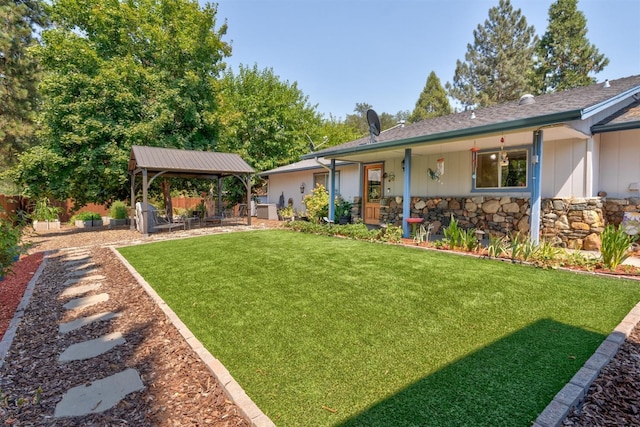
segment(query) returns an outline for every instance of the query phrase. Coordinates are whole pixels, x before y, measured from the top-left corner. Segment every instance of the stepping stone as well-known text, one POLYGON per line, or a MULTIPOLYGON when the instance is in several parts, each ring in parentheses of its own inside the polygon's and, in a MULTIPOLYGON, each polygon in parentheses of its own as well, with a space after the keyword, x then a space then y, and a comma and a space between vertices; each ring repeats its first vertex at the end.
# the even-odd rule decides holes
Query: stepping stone
POLYGON ((83 258, 76 260, 67 261, 69 260, 63 260, 63 264, 64 263, 66 267, 71 267, 90 262, 92 257, 88 256, 84 256, 83 258))
POLYGON ((96 283, 91 283, 84 285, 78 285, 70 287, 64 290, 61 294, 62 297, 78 295, 86 293, 92 290, 96 290, 102 286, 101 281, 96 283))
POLYGON ((105 293, 100 294, 78 298, 68 301, 63 307, 69 310, 80 309, 103 302, 108 301, 109 299, 109 294, 105 293))
POLYGON ((74 271, 82 270, 91 268, 95 268, 97 267, 95 263, 93 262, 85 262, 83 263, 71 265, 65 265, 67 272, 74 271))
POLYGON ((78 260, 90 257, 90 253, 87 251, 81 251, 83 252, 78 252, 68 253, 64 256, 65 260, 69 261, 78 260))
POLYGON ((81 416, 93 413, 99 413, 111 408, 130 393, 144 389, 144 385, 136 369, 129 368, 121 372, 97 381, 92 382, 90 385, 83 385, 77 386, 69 390, 64 394, 62 399, 56 406, 54 413, 54 418, 81 416))
POLYGON ((100 313, 85 317, 81 317, 69 322, 59 324, 59 333, 64 334, 98 321, 107 321, 117 317, 121 317, 121 313, 107 312, 100 313))
POLYGON ((86 275, 89 274, 97 272, 97 268, 91 268, 89 269, 79 270, 68 272, 67 271, 66 277, 71 278, 81 277, 86 275))
POLYGON ((110 350, 118 345, 126 343, 126 341, 120 332, 114 332, 95 339, 71 345, 59 355, 58 362, 65 362, 79 360, 83 360, 98 356, 110 350))
POLYGON ((105 279, 105 276, 101 275, 90 275, 90 276, 66 280, 63 284, 64 288, 71 285, 76 284, 82 281, 88 281, 93 280, 97 281, 105 279))

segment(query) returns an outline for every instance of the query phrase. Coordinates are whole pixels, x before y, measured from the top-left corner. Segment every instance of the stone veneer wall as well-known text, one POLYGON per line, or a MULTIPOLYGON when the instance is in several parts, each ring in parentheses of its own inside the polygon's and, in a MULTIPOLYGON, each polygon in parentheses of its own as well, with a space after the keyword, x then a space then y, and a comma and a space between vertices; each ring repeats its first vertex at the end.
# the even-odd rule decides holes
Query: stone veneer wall
MULTIPOLYGON (((421 217, 434 225, 433 233, 438 233, 442 226, 448 226, 452 213, 462 228, 475 228, 491 234, 500 235, 510 234, 514 232, 529 233, 530 208, 529 198, 475 196, 477 197, 440 197, 428 198, 412 197, 411 204, 411 217, 421 217)), ((565 247, 591 249, 597 249, 599 245, 599 235, 607 223, 620 224, 624 212, 640 212, 640 198, 613 199, 597 198, 559 198, 543 199, 541 217, 541 238, 565 247)), ((402 226, 402 196, 381 199, 380 223, 402 226)), ((360 218, 361 198, 354 198, 353 215, 355 220, 360 218)))

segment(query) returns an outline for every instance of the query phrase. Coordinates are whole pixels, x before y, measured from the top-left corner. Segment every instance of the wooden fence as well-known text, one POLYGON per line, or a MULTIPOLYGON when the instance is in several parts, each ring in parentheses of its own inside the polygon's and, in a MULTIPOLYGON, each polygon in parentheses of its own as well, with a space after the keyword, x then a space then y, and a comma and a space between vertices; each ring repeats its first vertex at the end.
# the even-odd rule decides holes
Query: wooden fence
MULTIPOLYGON (((30 208, 30 200, 17 196, 9 196, 0 194, 0 218, 14 218, 17 211, 21 209, 28 212, 30 208)), ((52 204, 61 208, 60 220, 64 222, 68 221, 73 214, 81 212, 94 212, 98 213, 102 216, 108 216, 109 210, 105 205, 89 204, 76 211, 73 210, 74 204, 70 199, 63 202, 52 201, 52 204)), ((189 209, 195 207, 203 200, 202 198, 186 197, 181 196, 172 198, 172 202, 173 208, 189 209)))

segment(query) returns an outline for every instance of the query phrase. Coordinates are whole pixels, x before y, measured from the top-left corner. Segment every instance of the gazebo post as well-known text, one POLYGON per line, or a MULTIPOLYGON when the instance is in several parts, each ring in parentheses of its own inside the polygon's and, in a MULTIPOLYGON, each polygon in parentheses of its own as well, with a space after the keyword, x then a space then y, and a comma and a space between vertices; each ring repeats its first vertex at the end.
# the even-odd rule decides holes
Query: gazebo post
POLYGON ((136 175, 135 170, 131 172, 130 200, 130 211, 129 215, 130 223, 130 231, 134 231, 135 229, 134 216, 135 218, 135 179, 136 175))
POLYGON ((144 236, 149 236, 148 207, 148 180, 147 169, 143 167, 142 172, 143 199, 142 201, 143 225, 144 227, 142 231, 144 236))
POLYGON ((246 174, 245 179, 246 180, 245 185, 247 193, 247 210, 246 208, 247 216, 247 225, 251 226, 251 175, 247 175, 246 174))

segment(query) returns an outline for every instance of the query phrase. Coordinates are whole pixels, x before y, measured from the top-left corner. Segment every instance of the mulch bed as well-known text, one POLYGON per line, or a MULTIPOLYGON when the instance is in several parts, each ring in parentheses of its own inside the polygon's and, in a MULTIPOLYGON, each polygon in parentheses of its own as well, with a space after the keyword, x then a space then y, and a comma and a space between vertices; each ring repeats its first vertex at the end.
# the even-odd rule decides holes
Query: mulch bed
POLYGON ((22 256, 17 263, 13 264, 11 272, 0 282, 0 341, 5 333, 22 298, 28 284, 40 265, 43 259, 43 253, 39 252, 31 255, 22 256))

